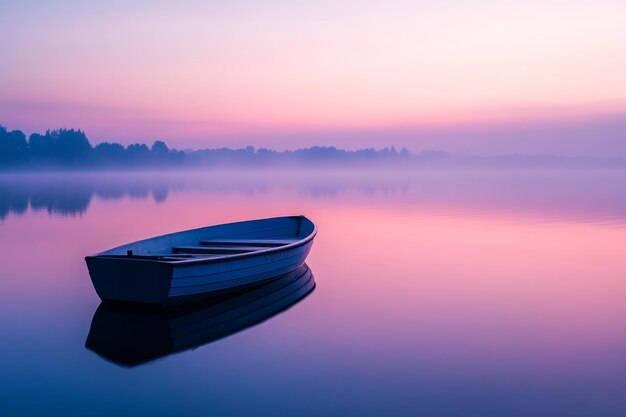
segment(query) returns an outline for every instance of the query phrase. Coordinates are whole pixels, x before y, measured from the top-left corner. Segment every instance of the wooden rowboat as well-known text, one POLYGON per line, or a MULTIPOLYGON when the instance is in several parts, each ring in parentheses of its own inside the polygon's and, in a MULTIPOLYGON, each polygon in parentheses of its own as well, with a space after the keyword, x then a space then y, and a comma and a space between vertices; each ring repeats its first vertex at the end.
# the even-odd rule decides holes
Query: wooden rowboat
POLYGON ((162 309, 149 309, 128 305, 102 303, 94 314, 85 346, 109 361, 125 367, 132 367, 176 353, 195 348, 223 338, 265 321, 286 310, 303 299, 315 289, 315 282, 311 272, 306 264, 295 270, 270 281, 243 290, 162 309))
POLYGON ((304 264, 316 234, 316 226, 304 216, 291 216, 231 223, 201 228, 160 236, 117 247, 85 258, 93 284, 98 295, 104 301, 130 302, 157 305, 163 305, 186 301, 218 292, 236 289, 261 282, 295 270, 304 264))

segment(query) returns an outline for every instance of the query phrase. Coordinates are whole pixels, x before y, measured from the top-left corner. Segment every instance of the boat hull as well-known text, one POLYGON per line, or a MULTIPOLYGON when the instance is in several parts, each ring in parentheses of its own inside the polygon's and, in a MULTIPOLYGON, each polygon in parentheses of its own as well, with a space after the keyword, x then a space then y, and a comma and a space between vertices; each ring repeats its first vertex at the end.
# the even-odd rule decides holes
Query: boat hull
POLYGON ((87 265, 92 282, 97 294, 103 301, 128 302, 150 304, 163 304, 167 302, 173 270, 173 266, 157 263, 149 264, 145 262, 135 261, 117 262, 113 259, 94 256, 86 258, 87 265))
MULTIPOLYGON (((85 257, 91 279, 98 295, 104 301, 161 305, 174 304, 256 284, 293 271, 301 267, 304 263, 312 247, 315 228, 311 224, 305 224, 305 235, 293 240, 292 244, 231 256, 226 256, 216 259, 193 259, 177 262, 155 261, 146 257, 122 256, 122 250, 145 249, 150 250, 150 246, 165 239, 185 242, 185 235, 202 236, 212 236, 213 230, 220 230, 219 238, 233 237, 227 233, 229 225, 221 225, 158 237, 153 240, 142 241, 116 248, 98 255, 85 257)), ((292 217, 283 222, 273 219, 233 223, 234 236, 241 238, 283 238, 299 233, 303 226, 296 221, 310 221, 304 218, 292 217), (251 231, 246 235, 246 228, 240 225, 248 226, 251 231)))

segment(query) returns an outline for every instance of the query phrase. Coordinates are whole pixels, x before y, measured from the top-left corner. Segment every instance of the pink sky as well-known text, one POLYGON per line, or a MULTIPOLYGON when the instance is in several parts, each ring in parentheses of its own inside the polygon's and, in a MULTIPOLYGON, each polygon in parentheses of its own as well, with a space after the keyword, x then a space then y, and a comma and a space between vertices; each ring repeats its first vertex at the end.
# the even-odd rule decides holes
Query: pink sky
POLYGON ((454 151, 483 153, 495 149, 515 151, 558 151, 583 154, 626 154, 624 129, 614 129, 614 121, 626 119, 626 29, 626 3, 617 1, 583 1, 519 2, 479 0, 471 3, 459 0, 432 4, 416 1, 377 2, 327 1, 286 5, 282 2, 233 2, 223 6, 190 1, 169 5, 164 2, 89 2, 3 2, 0 6, 0 24, 10 36, 0 38, 5 65, 0 66, 0 124, 30 132, 59 127, 80 127, 92 140, 147 141, 160 138, 177 147, 243 146, 248 144, 284 148, 331 143, 350 148, 395 145, 415 150, 438 147, 454 151), (568 143, 572 126, 596 126, 571 149, 568 143), (464 132, 475 129, 501 132, 484 144, 464 132), (521 126, 537 133, 510 145, 511 131, 518 132, 521 126), (441 138, 447 132, 455 132, 447 139, 441 138), (561 126, 556 133, 549 126, 561 126))

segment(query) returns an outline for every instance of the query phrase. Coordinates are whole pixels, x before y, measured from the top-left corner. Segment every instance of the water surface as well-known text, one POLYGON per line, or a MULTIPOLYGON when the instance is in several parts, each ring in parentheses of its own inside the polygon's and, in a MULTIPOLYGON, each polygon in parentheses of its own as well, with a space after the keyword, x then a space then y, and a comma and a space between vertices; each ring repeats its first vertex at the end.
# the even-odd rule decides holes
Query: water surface
POLYGON ((617 416, 626 415, 626 216, 626 174, 622 171, 554 171, 534 172, 498 171, 486 172, 254 172, 0 175, 0 359, 0 415, 272 415, 534 416, 538 415, 617 416), (315 277, 316 289, 286 310, 240 332, 130 368, 109 361, 84 346, 99 304, 82 257, 116 245, 168 232, 230 221, 304 213, 317 223, 320 232, 307 262, 315 277))

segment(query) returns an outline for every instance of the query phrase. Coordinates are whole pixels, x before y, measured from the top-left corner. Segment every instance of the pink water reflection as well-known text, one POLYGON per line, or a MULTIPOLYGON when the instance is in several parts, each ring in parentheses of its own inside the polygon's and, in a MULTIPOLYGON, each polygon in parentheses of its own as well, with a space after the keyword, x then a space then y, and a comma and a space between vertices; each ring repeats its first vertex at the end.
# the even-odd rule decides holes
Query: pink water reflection
MULTIPOLYGON (((206 185, 172 187, 164 200, 147 197, 110 199, 94 197, 81 215, 65 217, 29 209, 21 215, 11 214, 0 225, 0 261, 3 266, 0 297, 6 316, 18 317, 25 334, 59 314, 83 329, 98 305, 82 257, 111 246, 167 232, 242 219, 304 213, 315 221, 320 231, 308 260, 318 286, 314 293, 297 307, 265 324, 222 342, 164 360, 160 369, 171 374, 167 364, 184 364, 215 373, 199 364, 215 355, 223 358, 225 375, 235 369, 253 383, 266 368, 245 368, 240 356, 253 354, 261 361, 307 376, 316 383, 312 391, 335 402, 358 400, 360 387, 379 391, 380 403, 368 403, 373 407, 393 401, 413 383, 424 387, 426 395, 440 389, 477 406, 493 404, 488 391, 535 392, 528 400, 530 409, 540 411, 546 405, 544 397, 559 393, 554 405, 559 412, 572 411, 579 400, 605 411, 626 410, 626 405, 614 387, 626 387, 626 279, 626 229, 620 219, 623 197, 593 184, 620 184, 623 179, 606 177, 575 192, 550 192, 540 181, 512 191, 511 187, 475 186, 474 190, 450 180, 438 188, 428 182, 416 183, 403 179, 391 184, 380 178, 367 189, 366 182, 349 183, 334 193, 314 193, 285 179, 251 187, 225 186, 218 191, 206 185), (322 389, 344 381, 337 389, 343 400, 322 389), (430 200, 423 188, 429 185, 438 189, 430 200), (478 380, 484 389, 479 393, 471 391, 478 380), (611 219, 604 223, 602 214, 609 212, 611 219)), ((325 176, 317 189, 328 189, 331 179, 325 176)), ((441 410, 444 398, 427 410, 441 410)), ((9 331, 16 326, 15 322, 4 323, 9 331)), ((409 401, 403 411, 413 410, 409 401)))

